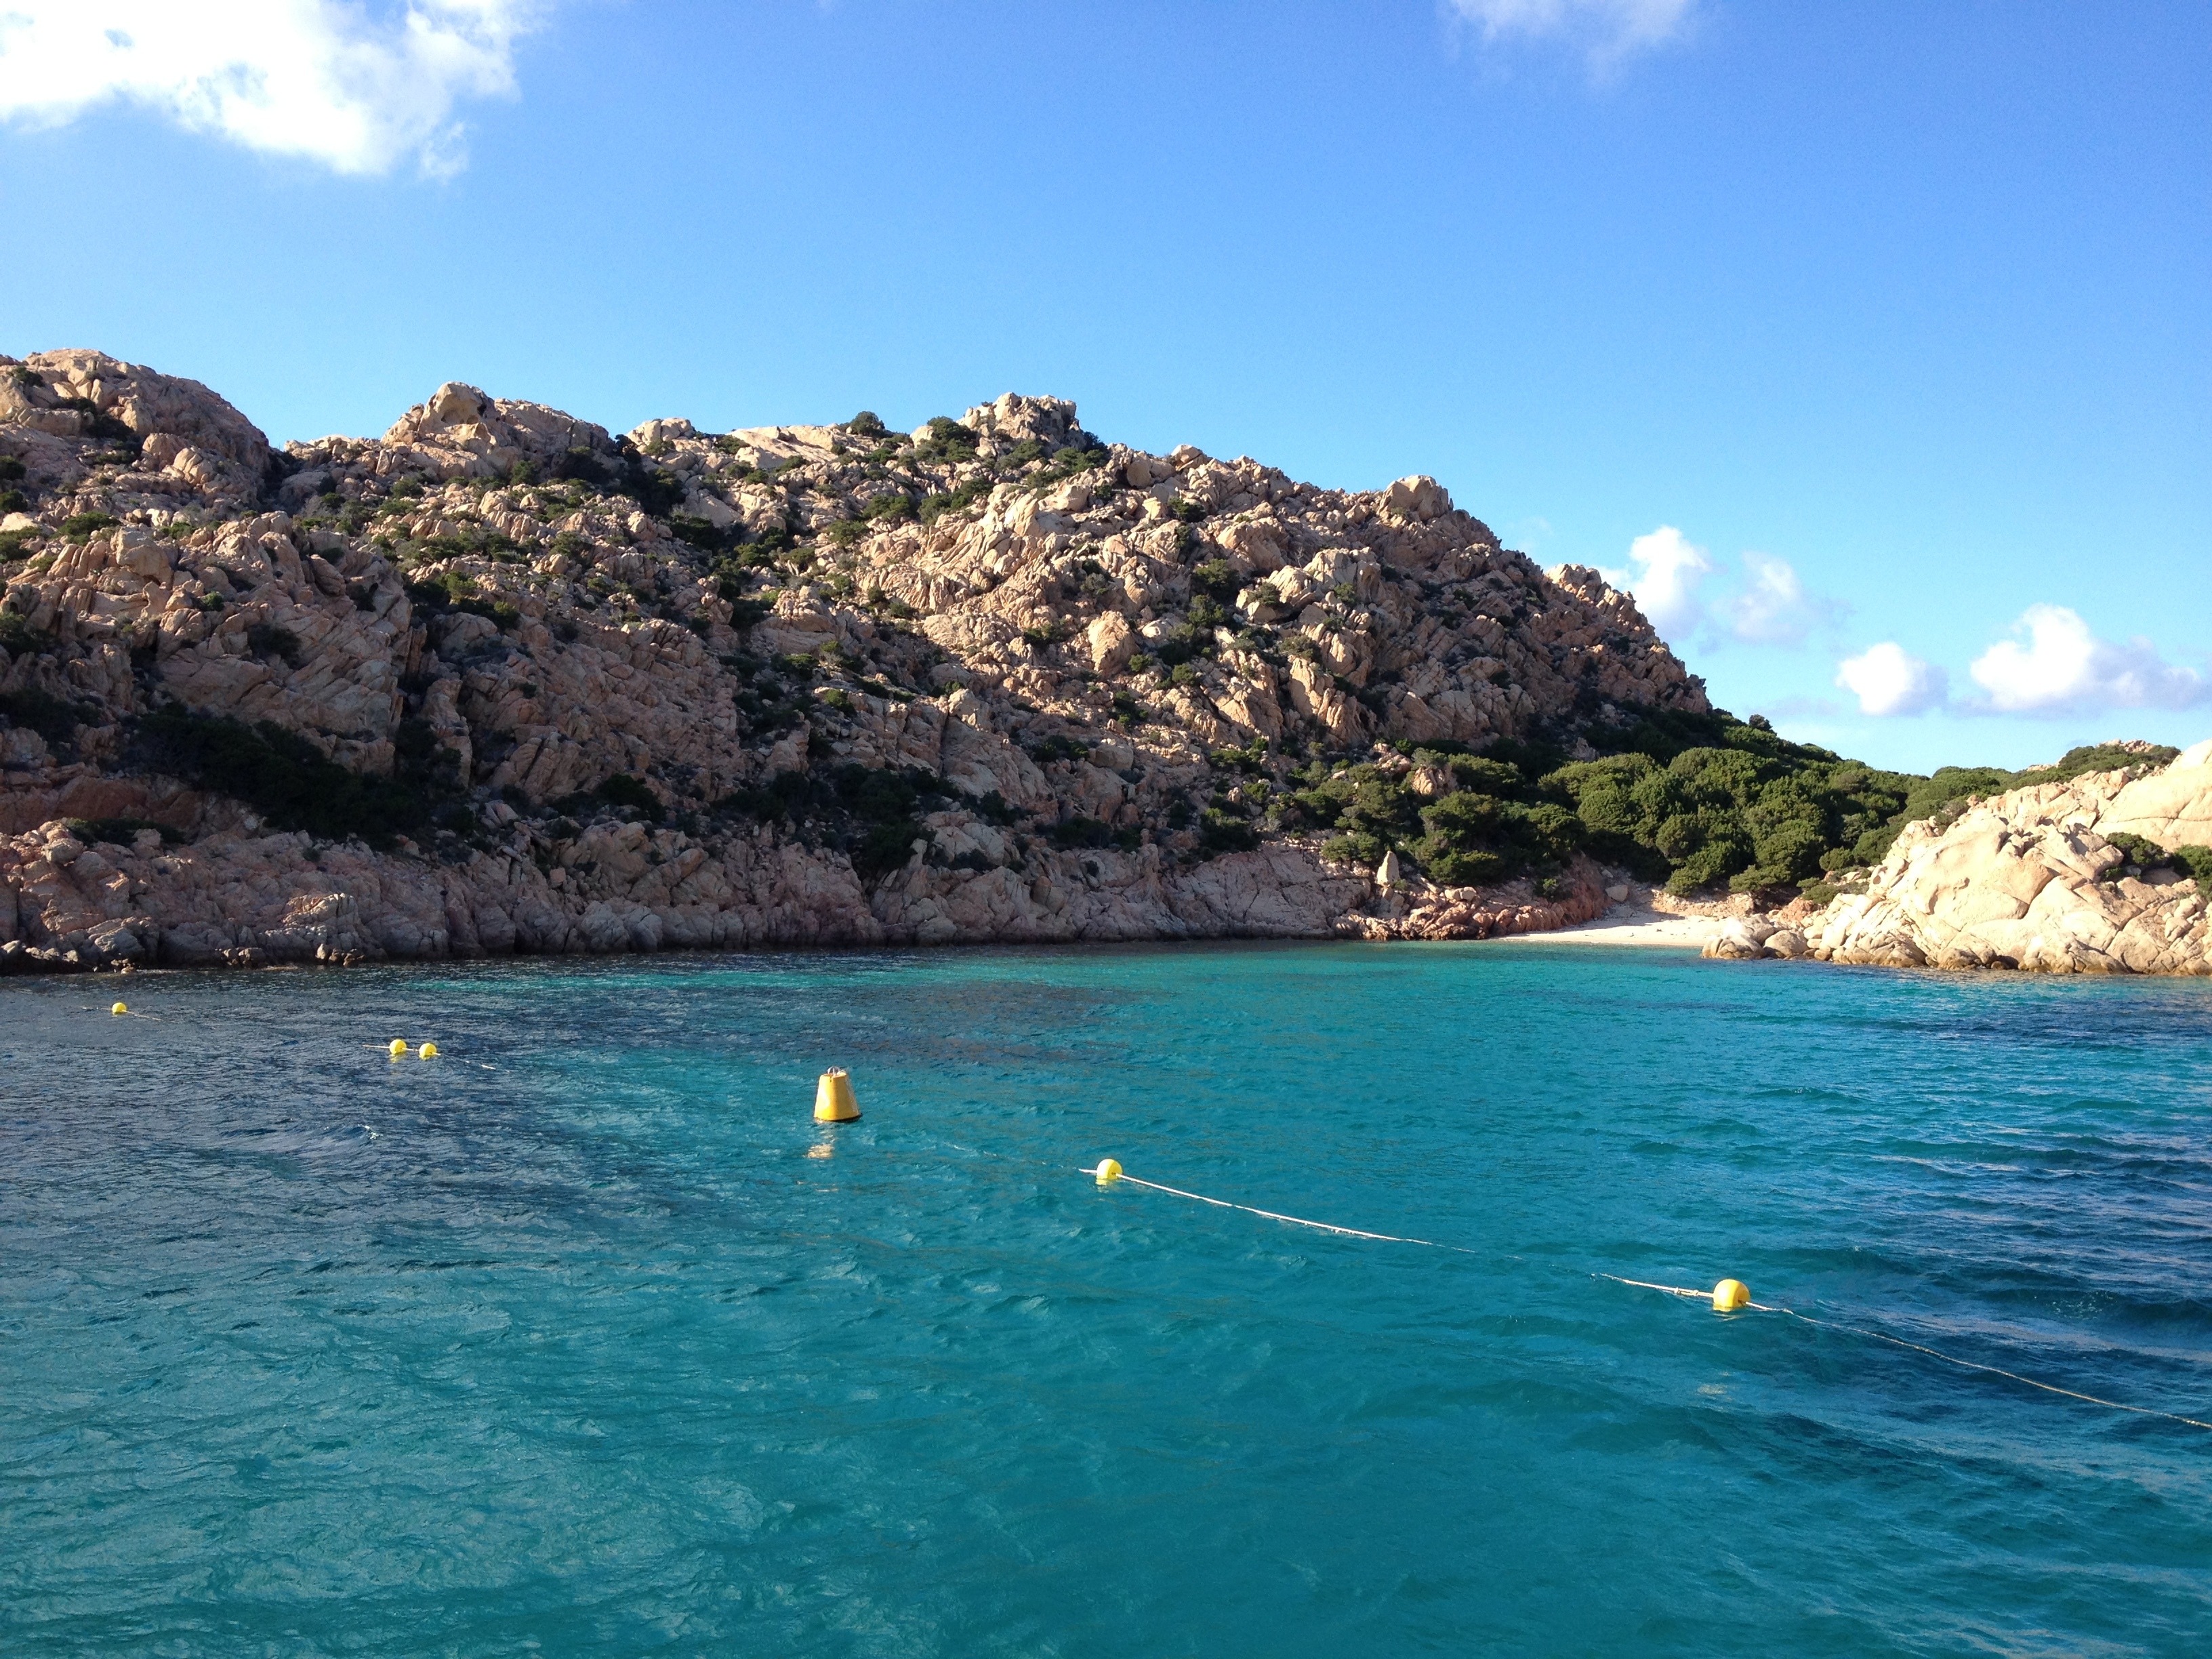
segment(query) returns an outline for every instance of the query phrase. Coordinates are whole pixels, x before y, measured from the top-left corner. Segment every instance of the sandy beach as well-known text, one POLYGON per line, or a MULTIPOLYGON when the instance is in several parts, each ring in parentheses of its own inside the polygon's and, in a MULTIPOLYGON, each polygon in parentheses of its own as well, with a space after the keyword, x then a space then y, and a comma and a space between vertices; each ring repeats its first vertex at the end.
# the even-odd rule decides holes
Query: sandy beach
POLYGON ((1633 905, 1617 905, 1604 916, 1571 927, 1547 932, 1501 936, 1486 942, 1499 944, 1583 944, 1699 950, 1717 933, 1724 919, 1719 917, 1674 915, 1633 905))

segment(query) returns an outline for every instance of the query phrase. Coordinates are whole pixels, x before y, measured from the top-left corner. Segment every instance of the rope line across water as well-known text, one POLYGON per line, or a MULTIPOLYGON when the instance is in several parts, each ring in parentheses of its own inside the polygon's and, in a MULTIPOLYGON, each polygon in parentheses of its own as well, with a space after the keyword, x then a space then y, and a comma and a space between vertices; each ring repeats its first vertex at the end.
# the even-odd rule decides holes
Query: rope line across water
MULTIPOLYGON (((2032 1388, 2107 1408, 2156 1418, 2210 1431, 2212 1423, 2167 1412, 2113 1401, 2041 1382, 1999 1367, 1965 1359, 1887 1333, 1814 1317, 1790 1308, 1751 1302, 1742 1304, 1751 1310, 1781 1314, 1803 1323, 1889 1344, 1927 1355, 1958 1367, 2001 1376, 2032 1388)), ((1111 1185, 1125 1183, 1206 1204, 1343 1237, 1411 1244, 1462 1254, 1479 1255, 1482 1252, 1438 1242, 1354 1229, 1283 1214, 1146 1181, 1121 1172, 1113 1175, 1111 1185)), ((1590 1276, 1632 1287, 1650 1289, 1683 1298, 1709 1303, 1713 1292, 1631 1279, 1595 1272, 1590 1276)), ((1079 1169, 1077 1173, 1097 1177, 1097 1168, 1079 1169)))
MULTIPOLYGON (((1335 1235, 1385 1242, 1402 1243, 1463 1254, 1482 1254, 1467 1248, 1426 1240, 1353 1229, 1263 1210, 1146 1181, 1123 1173, 1113 1177, 1116 1183, 1126 1183, 1220 1207, 1228 1208, 1335 1235)), ((1096 1176, 1097 1169, 1079 1169, 1076 1173, 1096 1176)))
MULTIPOLYGON (((1887 1333, 1811 1316, 1790 1307, 1747 1303, 1749 1310, 1781 1314, 1811 1326, 1832 1329, 1920 1352, 1959 1367, 2002 1376, 2038 1389, 2115 1410, 2154 1417, 2212 1431, 2212 1422, 2188 1418, 2180 1414, 2117 1401, 2044 1382, 1996 1366, 1965 1359, 1887 1333)), ((1626 1279, 1600 1272, 1591 1276, 1635 1287, 1657 1290, 1675 1296, 1703 1302, 1710 1299, 1710 1292, 1626 1279)))

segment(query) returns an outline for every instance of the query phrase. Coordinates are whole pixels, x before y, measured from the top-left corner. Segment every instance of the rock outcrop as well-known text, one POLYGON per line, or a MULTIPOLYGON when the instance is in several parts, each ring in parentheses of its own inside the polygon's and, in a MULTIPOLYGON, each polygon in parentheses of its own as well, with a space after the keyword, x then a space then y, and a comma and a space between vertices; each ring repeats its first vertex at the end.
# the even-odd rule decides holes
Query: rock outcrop
POLYGON ((1705 712, 1705 693, 1622 594, 1580 568, 1545 574, 1419 477, 1372 492, 1318 489, 1252 460, 1144 453, 1092 438, 1068 402, 1010 395, 901 436, 872 421, 703 434, 685 420, 653 420, 623 437, 551 409, 447 384, 376 439, 330 438, 273 453, 253 424, 206 388, 86 350, 0 365, 0 963, 42 968, 385 958, 757 944, 1249 936, 1462 937, 1562 925, 1602 911, 1607 874, 1582 860, 1549 880, 1480 889, 1375 880, 1269 816, 1291 766, 1351 763, 1387 745, 1574 735, 1653 708, 1705 712))
POLYGON ((2212 974, 2212 927, 2206 891, 2212 881, 2212 750, 2210 740, 2185 751, 2169 763, 2087 775, 2067 782, 2021 788, 1906 828, 1862 892, 1840 896, 1795 932, 1758 921, 1731 921, 1705 952, 1718 957, 1812 956, 1832 962, 1905 967, 2008 969, 2068 973, 2212 974))

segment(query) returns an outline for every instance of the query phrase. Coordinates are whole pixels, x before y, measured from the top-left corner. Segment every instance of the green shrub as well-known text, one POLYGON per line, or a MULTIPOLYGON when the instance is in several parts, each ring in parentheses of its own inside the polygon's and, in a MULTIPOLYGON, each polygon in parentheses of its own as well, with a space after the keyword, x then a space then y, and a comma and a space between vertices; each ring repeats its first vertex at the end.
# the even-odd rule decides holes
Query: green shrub
MULTIPOLYGON (((72 744, 81 726, 100 714, 96 706, 70 702, 34 688, 27 687, 0 693, 0 711, 13 725, 33 731, 52 748, 62 750, 72 744)), ((0 613, 0 643, 4 643, 4 623, 13 618, 0 613)))
POLYGON ((1028 745, 1028 751, 1034 759, 1042 764, 1064 759, 1079 760, 1087 757, 1089 750, 1088 745, 1066 734, 1054 734, 1028 745))
POLYGON ((407 580, 403 586, 411 603, 418 609, 432 615, 451 611, 482 616, 504 631, 513 631, 523 621, 519 609, 511 604, 478 595, 474 580, 462 572, 442 571, 427 581, 407 580))
POLYGON ((88 399, 78 397, 60 397, 56 399, 58 407, 73 411, 79 415, 82 435, 115 444, 125 452, 125 460, 137 457, 143 442, 128 424, 97 407, 88 399))
POLYGON ((15 455, 0 453, 0 483, 13 483, 21 481, 27 477, 27 469, 23 461, 15 455))
POLYGON ((1208 852, 1219 853, 1250 850, 1261 845, 1261 835, 1249 823, 1218 808, 1208 807, 1200 816, 1199 836, 1201 844, 1208 852))
POLYGON ((276 830, 299 830, 336 842, 358 837, 374 846, 386 847, 399 835, 419 833, 430 825, 451 781, 440 785, 435 749, 421 755, 420 745, 403 745, 403 761, 416 761, 391 779, 358 774, 329 759, 307 739, 269 721, 251 725, 227 717, 199 715, 173 706, 137 720, 129 757, 138 766, 177 775, 191 784, 245 802, 276 830))
POLYGON ((182 833, 173 826, 140 818, 124 817, 88 820, 79 818, 66 820, 66 826, 71 835, 88 846, 102 843, 130 848, 139 832, 149 830, 158 832, 165 844, 177 844, 184 839, 182 833))
POLYGON ((1201 594, 1224 606, 1231 605, 1243 587, 1243 578, 1225 560, 1217 557, 1202 562, 1191 572, 1191 586, 1194 594, 1201 594))
POLYGON ((1056 823, 1048 832, 1048 838, 1054 847, 1066 850, 1105 848, 1115 844, 1117 837, 1113 829, 1101 821, 1087 817, 1075 816, 1056 823))
POLYGON ((860 438, 879 438, 886 434, 887 429, 884 423, 873 411, 863 410, 846 422, 843 428, 848 434, 860 438))
POLYGON ((55 650, 58 642, 52 634, 33 627, 23 616, 10 611, 0 611, 0 648, 14 658, 48 653, 55 650))
POLYGON ((29 504, 27 497, 19 490, 11 489, 0 489, 0 514, 27 512, 29 504))
POLYGON ((976 453, 977 434, 947 416, 933 417, 927 424, 926 434, 915 445, 915 459, 927 464, 956 464, 973 459, 976 453))
POLYGON ((0 534, 0 563, 12 562, 22 557, 22 550, 30 542, 38 538, 38 532, 27 530, 18 530, 0 534))
POLYGON ((764 787, 737 792, 715 804, 717 813, 764 820, 782 819, 809 829, 829 844, 844 851, 863 878, 873 879, 906 863, 913 841, 927 834, 916 814, 945 797, 942 781, 919 769, 872 769, 853 763, 808 772, 786 772, 764 787))
POLYGON ((670 514, 669 523, 672 532, 677 539, 687 544, 710 553, 721 550, 729 542, 729 534, 706 519, 678 513, 670 514))
POLYGON ((247 630, 247 647, 253 655, 264 660, 273 656, 280 658, 290 667, 297 668, 301 658, 301 645, 295 633, 289 628, 265 622, 249 624, 247 630))
POLYGON ((599 802, 612 807, 635 809, 648 822, 659 823, 664 816, 660 799, 644 781, 630 775, 617 773, 601 782, 592 793, 599 802))
POLYGON ((2172 850, 2171 855, 2175 865, 2191 877, 2199 893, 2209 899, 2212 899, 2212 848, 2191 843, 2172 850))
POLYGON ((988 479, 971 479, 950 491, 928 495, 922 499, 918 510, 921 520, 926 524, 933 523, 946 512, 963 510, 988 495, 992 486, 988 479))
POLYGON ((83 543, 95 532, 117 526, 120 521, 112 515, 95 511, 71 515, 64 520, 60 526, 61 532, 65 538, 75 543, 83 543))

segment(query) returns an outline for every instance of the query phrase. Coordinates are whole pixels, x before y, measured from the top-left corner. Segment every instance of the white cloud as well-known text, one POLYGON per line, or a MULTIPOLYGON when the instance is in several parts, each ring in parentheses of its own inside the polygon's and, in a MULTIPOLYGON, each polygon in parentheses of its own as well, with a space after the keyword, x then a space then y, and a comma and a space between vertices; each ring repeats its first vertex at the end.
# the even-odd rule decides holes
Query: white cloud
POLYGON ((1557 37, 1586 45, 1594 62, 1602 64, 1617 61, 1636 51, 1660 46, 1684 31, 1698 0, 1445 0, 1448 10, 1480 28, 1486 42, 1512 36, 1532 38, 1557 37))
POLYGON ((1685 641, 1704 619, 1705 610, 1696 589, 1714 568, 1705 550, 1689 543, 1677 528, 1663 525, 1653 532, 1633 538, 1629 552, 1635 571, 1601 571, 1610 584, 1632 592, 1643 614, 1664 639, 1685 641))
POLYGON ((1723 605, 1735 636, 1744 641, 1796 647, 1803 643, 1814 625, 1838 609, 1832 602, 1816 599, 1808 594, 1792 565, 1782 559, 1753 550, 1742 555, 1747 582, 1746 589, 1723 605))
POLYGON ((0 0, 0 117, 60 125, 110 100, 141 103, 192 131, 212 133, 255 149, 307 157, 344 173, 382 173, 411 155, 428 174, 447 176, 465 163, 453 106, 459 98, 513 94, 513 42, 528 24, 534 0, 0 0))
POLYGON ((1834 683, 1857 696, 1863 714, 1882 717, 1914 715, 1943 705, 1948 695, 1948 676, 1944 669, 1908 653, 1896 642, 1883 642, 1840 663, 1834 683))
POLYGON ((2138 636, 2122 645, 2096 638, 2079 614, 2066 607, 2039 604, 2030 606, 2014 625, 2014 633, 2027 636, 1996 643, 1971 665, 1971 674, 1989 695, 1988 707, 1998 712, 2047 713, 2146 707, 2183 708, 2207 700, 2212 684, 2193 670, 2164 664, 2149 640, 2138 636))

